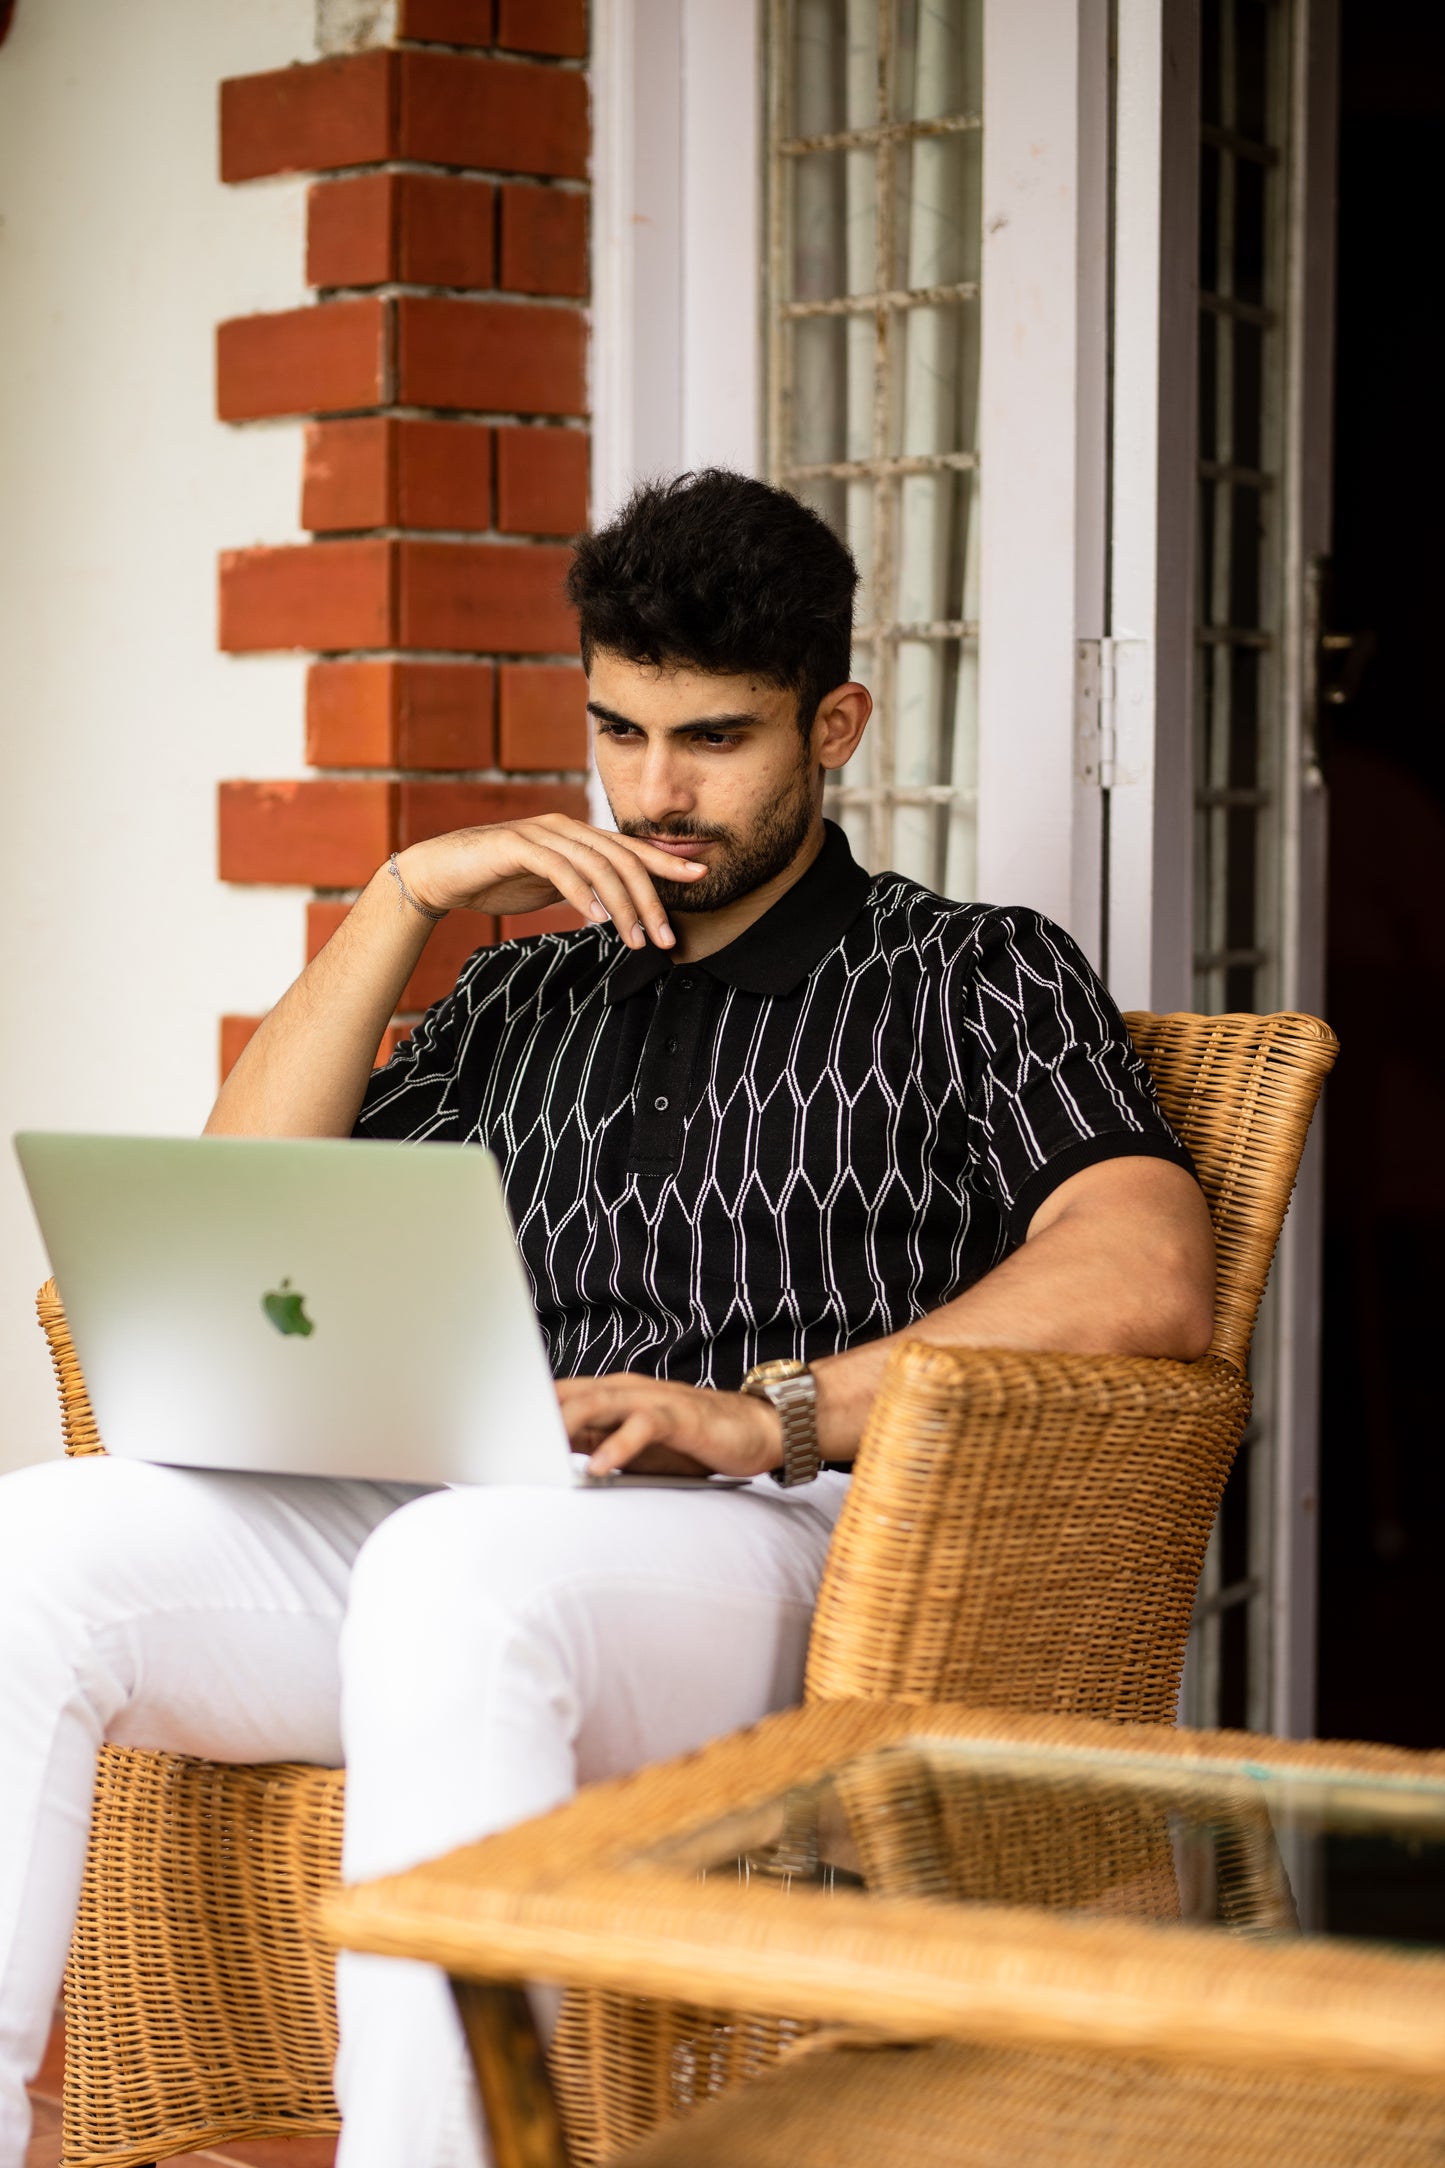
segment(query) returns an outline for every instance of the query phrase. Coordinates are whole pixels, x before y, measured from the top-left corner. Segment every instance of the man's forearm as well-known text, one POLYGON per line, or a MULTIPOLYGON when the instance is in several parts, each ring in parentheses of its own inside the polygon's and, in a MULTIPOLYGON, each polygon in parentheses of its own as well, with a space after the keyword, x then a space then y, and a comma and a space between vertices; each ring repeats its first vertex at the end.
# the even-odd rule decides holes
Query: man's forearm
POLYGON ((432 930, 432 923, 406 902, 388 868, 379 870, 337 932, 259 1027, 222 1089, 206 1125, 207 1134, 297 1137, 347 1137, 353 1128, 381 1037, 432 930))
MULTIPOLYGON (((1197 1359, 1208 1348, 1212 1315, 1212 1239, 1202 1197, 1196 1214, 1141 1209, 1133 1219, 1068 1212, 1004 1260, 972 1288, 898 1333, 815 1363, 820 1450, 826 1459, 852 1458, 890 1356, 903 1337, 954 1346, 1197 1359)), ((1188 1178, 1169 1167, 1160 1172, 1185 1184, 1188 1178)))

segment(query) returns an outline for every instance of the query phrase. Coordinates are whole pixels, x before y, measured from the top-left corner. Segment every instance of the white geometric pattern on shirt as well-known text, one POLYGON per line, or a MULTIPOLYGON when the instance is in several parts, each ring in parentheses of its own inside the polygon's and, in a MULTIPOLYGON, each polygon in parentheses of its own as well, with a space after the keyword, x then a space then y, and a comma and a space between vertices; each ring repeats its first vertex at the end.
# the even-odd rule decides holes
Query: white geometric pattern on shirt
POLYGON ((782 1354, 813 1358, 900 1328, 973 1283, 1022 1236, 1010 1219, 1034 1176, 1032 1210, 1051 1184, 1046 1170, 1133 1150, 1182 1159, 1111 1000, 1069 936, 1033 911, 950 903, 894 874, 876 877, 854 921, 789 995, 772 997, 712 980, 675 1169, 659 1176, 627 1171, 641 1039, 635 1005, 653 1014, 658 986, 610 1004, 605 986, 629 955, 606 926, 482 950, 368 1089, 357 1134, 483 1142, 497 1154, 556 1375, 586 1375, 627 1368, 733 1388, 751 1362, 782 1354))

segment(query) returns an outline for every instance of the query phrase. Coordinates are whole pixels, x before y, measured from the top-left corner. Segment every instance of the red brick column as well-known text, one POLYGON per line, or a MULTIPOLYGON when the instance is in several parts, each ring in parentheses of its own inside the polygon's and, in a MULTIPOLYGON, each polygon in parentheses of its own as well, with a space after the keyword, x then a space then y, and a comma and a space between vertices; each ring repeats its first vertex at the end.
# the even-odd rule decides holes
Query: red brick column
MULTIPOLYGON (((225 552, 220 565, 220 647, 232 653, 309 650, 305 780, 226 782, 220 790, 220 874, 226 881, 310 885, 305 954, 315 954, 388 852, 455 826, 553 809, 585 814, 585 689, 562 585, 569 536, 585 524, 587 506, 586 343, 588 141, 585 0, 402 0, 397 43, 221 85, 221 168, 227 182, 314 171, 307 212, 307 274, 317 305, 222 323, 217 338, 218 414, 230 424, 305 418, 301 513, 307 544, 225 552)), ((408 1014, 438 998, 478 942, 542 923, 576 923, 561 911, 521 923, 457 913, 440 928, 402 999, 408 1014)), ((256 1023, 232 1016, 222 1022, 223 1075, 256 1023)))

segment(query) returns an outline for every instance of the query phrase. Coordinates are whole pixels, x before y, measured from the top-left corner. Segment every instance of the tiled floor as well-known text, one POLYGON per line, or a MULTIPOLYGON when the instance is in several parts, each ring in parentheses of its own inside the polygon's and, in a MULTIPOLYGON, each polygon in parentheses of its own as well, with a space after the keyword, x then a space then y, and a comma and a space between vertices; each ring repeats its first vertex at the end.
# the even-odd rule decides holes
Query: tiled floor
MULTIPOLYGON (((335 2140, 329 2136, 304 2138, 256 2140, 227 2145, 223 2150, 172 2157, 166 2168, 334 2168, 335 2140)), ((63 2063, 63 2036, 58 2022, 51 2038, 44 2063, 31 2090, 34 2113, 33 2133, 24 2168, 57 2168, 61 2158, 61 2103, 63 2063)))

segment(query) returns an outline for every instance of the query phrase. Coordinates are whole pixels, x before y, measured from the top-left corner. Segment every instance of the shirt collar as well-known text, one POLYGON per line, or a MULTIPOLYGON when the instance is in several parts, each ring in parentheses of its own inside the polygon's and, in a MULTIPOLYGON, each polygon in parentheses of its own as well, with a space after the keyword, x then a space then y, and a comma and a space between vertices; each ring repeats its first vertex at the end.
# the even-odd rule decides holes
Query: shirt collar
MULTIPOLYGON (((870 875, 856 863, 842 829, 826 821, 823 847, 805 873, 764 914, 728 945, 697 964, 722 983, 764 996, 786 995, 802 982, 858 915, 870 887, 870 875)), ((607 999, 614 1003, 631 997, 672 967, 668 953, 650 943, 642 950, 627 950, 607 982, 607 999)))

